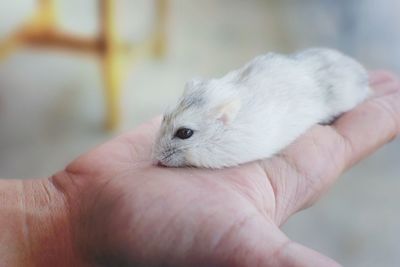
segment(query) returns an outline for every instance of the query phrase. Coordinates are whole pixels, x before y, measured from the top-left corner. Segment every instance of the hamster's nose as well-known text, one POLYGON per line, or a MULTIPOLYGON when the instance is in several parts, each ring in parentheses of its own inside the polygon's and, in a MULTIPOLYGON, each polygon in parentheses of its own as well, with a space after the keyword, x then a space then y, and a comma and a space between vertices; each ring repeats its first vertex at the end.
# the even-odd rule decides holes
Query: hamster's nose
POLYGON ((160 167, 164 167, 167 165, 164 165, 161 161, 161 160, 154 158, 152 160, 152 165, 155 166, 160 167))
POLYGON ((156 164, 158 167, 166 167, 166 165, 164 165, 159 159, 156 164))

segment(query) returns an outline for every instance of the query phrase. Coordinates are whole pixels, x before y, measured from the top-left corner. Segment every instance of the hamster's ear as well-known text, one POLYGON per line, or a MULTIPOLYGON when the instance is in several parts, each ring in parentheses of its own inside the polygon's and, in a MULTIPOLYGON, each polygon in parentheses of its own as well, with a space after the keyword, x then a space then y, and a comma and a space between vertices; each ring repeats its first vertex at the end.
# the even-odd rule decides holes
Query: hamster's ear
POLYGON ((212 115, 215 119, 220 121, 225 125, 227 125, 231 123, 236 117, 241 107, 241 103, 240 98, 236 97, 218 106, 214 109, 212 111, 212 115))

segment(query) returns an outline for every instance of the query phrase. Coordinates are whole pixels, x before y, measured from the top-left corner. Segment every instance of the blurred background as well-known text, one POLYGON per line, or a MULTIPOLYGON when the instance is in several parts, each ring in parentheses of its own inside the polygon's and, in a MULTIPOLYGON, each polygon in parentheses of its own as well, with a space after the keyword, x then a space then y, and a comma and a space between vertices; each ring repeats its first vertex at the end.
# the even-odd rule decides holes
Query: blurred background
MULTIPOLYGON (((337 48, 355 57, 370 69, 383 68, 400 72, 400 0, 353 0, 343 1, 321 0, 294 1, 262 0, 207 0, 201 1, 175 0, 165 1, 161 12, 156 0, 115 0, 114 20, 120 42, 145 45, 131 53, 118 52, 124 62, 119 65, 126 77, 121 79, 121 84, 111 85, 120 91, 120 121, 118 130, 104 131, 104 120, 107 115, 107 85, 104 81, 104 63, 99 55, 84 51, 76 53, 70 49, 52 49, 44 47, 18 46, 0 56, 0 178, 23 178, 48 176, 60 169, 81 153, 110 138, 119 132, 128 130, 160 113, 182 93, 184 82, 194 76, 217 77, 242 65, 256 55, 272 51, 287 53, 312 46, 328 46, 337 48), (159 23, 158 48, 144 49, 153 45, 154 29, 159 23)), ((391 143, 341 177, 335 187, 314 207, 295 216, 284 227, 285 232, 293 239, 326 254, 346 266, 400 266, 400 163, 400 140, 391 143)), ((99 35, 102 16, 98 13, 100 1, 56 0, 57 19, 60 32, 84 38, 95 38, 99 35)), ((4 43, 21 30, 39 10, 38 0, 0 1, 0 43, 4 43)))

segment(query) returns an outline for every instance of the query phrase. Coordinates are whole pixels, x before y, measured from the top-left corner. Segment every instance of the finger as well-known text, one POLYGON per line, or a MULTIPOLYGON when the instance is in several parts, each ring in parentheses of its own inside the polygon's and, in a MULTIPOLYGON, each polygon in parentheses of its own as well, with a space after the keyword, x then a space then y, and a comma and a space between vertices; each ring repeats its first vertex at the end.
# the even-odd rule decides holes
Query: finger
MULTIPOLYGON (((157 116, 146 122, 140 125, 133 130, 127 133, 125 133, 116 138, 115 141, 124 143, 131 147, 134 150, 149 150, 152 146, 161 123, 161 116, 157 116)), ((149 153, 144 153, 147 154, 149 153)))
POLYGON ((118 137, 119 138, 129 142, 136 142, 139 140, 147 142, 149 141, 153 141, 155 137, 159 127, 161 123, 161 116, 156 116, 150 120, 140 125, 133 130, 118 137))
POLYGON ((373 87, 376 85, 382 84, 393 81, 399 81, 399 78, 392 72, 384 70, 378 70, 374 71, 371 71, 369 74, 369 84, 373 87))
POLYGON ((234 224, 234 230, 228 231, 219 241, 218 245, 212 251, 217 255, 228 255, 227 261, 219 262, 215 265, 248 267, 259 266, 281 266, 304 267, 313 266, 336 267, 340 265, 323 255, 311 249, 305 247, 288 239, 284 233, 273 224, 271 224, 263 218, 256 216, 254 217, 247 217, 247 219, 234 224))
POLYGON ((313 204, 333 183, 341 173, 361 159, 365 157, 390 140, 399 133, 400 117, 400 83, 384 72, 373 74, 374 92, 384 92, 381 96, 376 96, 340 117, 332 126, 315 126, 292 144, 279 155, 269 160, 263 161, 263 166, 274 188, 277 203, 275 220, 281 225, 290 215, 313 204))
POLYGON ((385 74, 384 79, 377 83, 375 82, 373 88, 377 95, 352 111, 345 114, 338 120, 334 123, 333 127, 342 138, 346 147, 343 157, 345 160, 345 168, 347 169, 363 158, 370 154, 386 143, 394 139, 400 132, 400 83, 398 79, 393 76, 393 78, 385 74))
POLYGON ((336 267, 341 266, 341 265, 329 258, 313 250, 303 246, 297 243, 292 242, 288 242, 279 250, 278 250, 276 254, 277 266, 281 266, 304 267, 313 266, 336 267))
POLYGON ((66 167, 68 172, 73 173, 78 173, 93 176, 100 175, 103 173, 108 173, 109 171, 116 170, 117 163, 120 163, 131 166, 141 163, 146 164, 150 161, 151 155, 151 149, 154 138, 161 121, 161 117, 156 117, 151 120, 139 126, 134 130, 128 133, 123 134, 109 141, 82 155, 66 167))

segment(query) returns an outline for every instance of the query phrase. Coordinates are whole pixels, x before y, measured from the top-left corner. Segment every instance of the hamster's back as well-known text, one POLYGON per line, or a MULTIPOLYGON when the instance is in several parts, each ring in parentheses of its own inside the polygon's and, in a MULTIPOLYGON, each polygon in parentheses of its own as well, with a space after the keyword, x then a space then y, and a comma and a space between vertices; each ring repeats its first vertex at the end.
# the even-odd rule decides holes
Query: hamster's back
POLYGON ((331 109, 335 116, 342 112, 346 111, 362 101, 369 95, 370 91, 368 83, 368 74, 364 67, 352 58, 345 55, 336 50, 323 48, 312 48, 294 55, 294 58, 303 64, 309 75, 313 77, 321 91, 324 92, 324 98, 325 102, 331 109))
POLYGON ((325 123, 329 122, 338 115, 352 108, 366 98, 369 92, 367 72, 361 65, 351 58, 331 49, 320 49, 316 48, 292 55, 284 55, 271 53, 257 57, 240 69, 236 73, 230 74, 240 93, 242 102, 242 107, 234 126, 247 145, 253 148, 260 144, 260 140, 265 141, 269 145, 261 146, 259 152, 264 155, 274 153, 291 142, 297 136, 316 123, 325 123), (261 151, 263 147, 266 151, 261 151))

